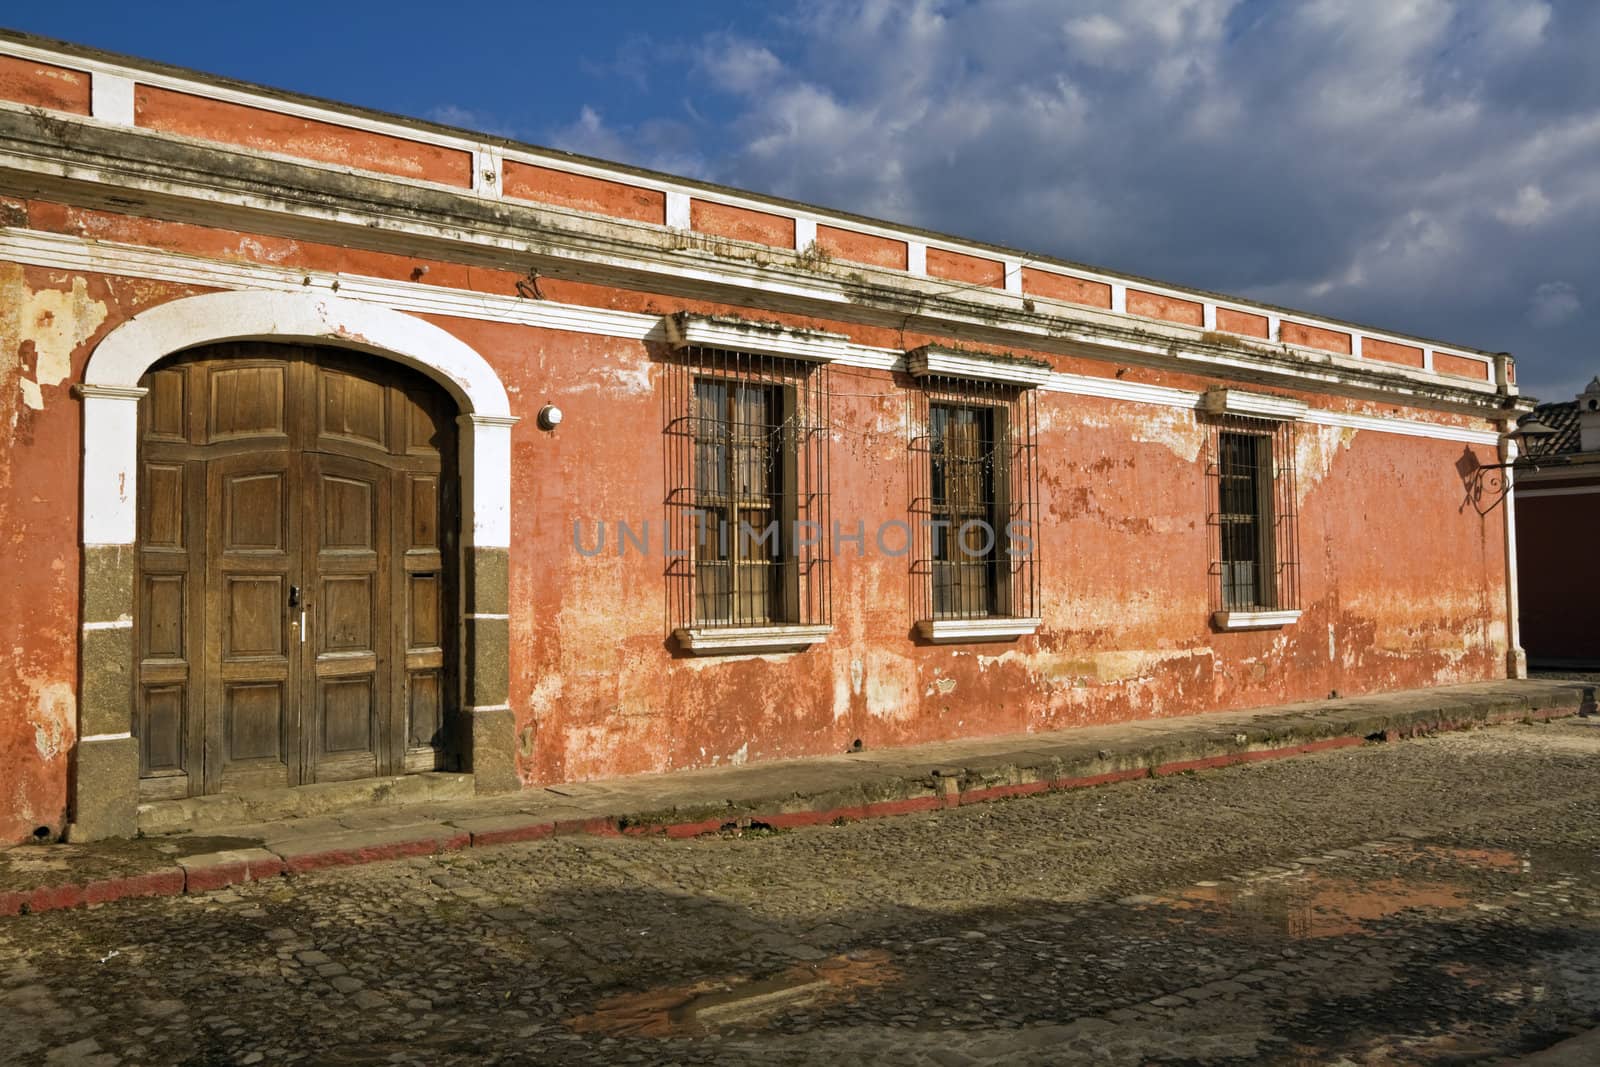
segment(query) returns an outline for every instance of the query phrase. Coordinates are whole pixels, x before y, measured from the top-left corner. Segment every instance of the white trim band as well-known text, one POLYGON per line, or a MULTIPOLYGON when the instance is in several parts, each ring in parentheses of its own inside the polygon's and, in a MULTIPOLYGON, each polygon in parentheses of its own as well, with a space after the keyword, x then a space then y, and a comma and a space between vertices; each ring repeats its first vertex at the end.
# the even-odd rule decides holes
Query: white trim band
MULTIPOLYGON (((27 230, 0 230, 0 259, 56 270, 104 273, 213 288, 266 290, 287 293, 327 293, 332 280, 340 282, 339 299, 375 305, 394 310, 634 340, 663 340, 663 316, 494 295, 427 284, 352 275, 337 275, 244 263, 214 261, 126 244, 27 230)), ((1198 392, 1113 378, 1057 372, 1041 388, 1047 391, 1171 407, 1194 409, 1200 396, 1198 392)), ((1312 424, 1474 444, 1497 444, 1499 433, 1424 421, 1310 409, 1304 419, 1312 424)), ((835 361, 843 365, 892 371, 905 368, 901 353, 893 349, 829 341, 835 361)), ((124 396, 128 394, 93 385, 79 386, 82 395, 124 396)), ((103 541, 107 544, 131 544, 131 536, 103 541)))

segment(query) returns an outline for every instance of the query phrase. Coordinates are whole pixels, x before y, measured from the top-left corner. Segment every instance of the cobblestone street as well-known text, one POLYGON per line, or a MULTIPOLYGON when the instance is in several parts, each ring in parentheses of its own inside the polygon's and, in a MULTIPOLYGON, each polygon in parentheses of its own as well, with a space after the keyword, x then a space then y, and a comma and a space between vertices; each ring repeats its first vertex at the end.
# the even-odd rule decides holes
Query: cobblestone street
POLYGON ((269 880, 207 895, 136 901, 0 920, 0 1062, 23 1064, 480 1063, 1453 1063, 1489 1061, 1542 1048, 1600 1023, 1600 897, 1593 878, 1600 844, 1600 727, 1575 718, 1553 724, 1513 726, 921 815, 781 833, 752 830, 695 839, 568 838, 269 880))

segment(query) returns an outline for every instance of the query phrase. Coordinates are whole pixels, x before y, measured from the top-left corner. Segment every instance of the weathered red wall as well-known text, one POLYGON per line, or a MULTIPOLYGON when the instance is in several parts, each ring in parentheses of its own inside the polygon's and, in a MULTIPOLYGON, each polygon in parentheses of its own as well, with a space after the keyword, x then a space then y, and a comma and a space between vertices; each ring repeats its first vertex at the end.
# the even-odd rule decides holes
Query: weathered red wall
POLYGON ((408 139, 367 132, 324 122, 141 84, 135 89, 135 118, 139 126, 340 165, 467 188, 472 186, 472 154, 408 139))
POLYGON ((18 102, 25 105, 87 115, 90 109, 90 78, 85 72, 67 69, 49 64, 7 56, 0 56, 0 99, 18 102))
MULTIPOLYGON (((856 738, 873 747, 958 736, 1045 728, 1496 677, 1505 653, 1500 517, 1466 508, 1458 464, 1466 445, 1305 425, 1298 448, 1303 619, 1285 630, 1217 635, 1209 628, 1205 481, 1200 431, 1190 411, 1052 393, 1039 397, 1042 632, 1012 644, 926 647, 912 643, 906 560, 837 551, 833 579, 834 634, 808 653, 773 657, 680 659, 669 650, 661 555, 584 557, 572 549, 572 521, 662 522, 661 363, 639 342, 438 316, 434 319, 496 365, 523 420, 513 431, 512 702, 518 713, 524 779, 545 782, 844 750, 856 738), (548 400, 567 413, 556 433, 540 432, 531 416, 548 400)), ((80 405, 67 393, 97 339, 140 309, 199 290, 133 279, 1 266, 0 340, 9 410, 0 421, 0 535, 7 547, 10 612, 0 613, 0 638, 11 651, 0 671, 12 707, 0 716, 0 842, 61 824, 75 719, 80 405)), ((518 274, 34 203, 2 202, 0 208, 19 225, 144 244, 215 258, 415 280, 505 295, 518 274)), ((904 402, 908 383, 883 372, 834 367, 833 517, 848 526, 906 517, 904 402)), ((864 344, 903 347, 950 339, 544 278, 547 299, 640 311, 730 311, 843 333, 864 344)), ((1050 355, 1060 370, 1200 390, 1206 378, 1050 355)), ((1487 428, 1479 419, 1307 395, 1313 406, 1487 428)))
MULTIPOLYGON (((1580 660, 1600 663, 1600 621, 1588 606, 1589 592, 1600 586, 1600 554, 1595 553, 1595 531, 1600 529, 1600 493, 1592 493, 1515 499, 1521 640, 1530 660, 1580 660)), ((1547 488, 1552 483, 1537 483, 1539 488, 1547 488)))

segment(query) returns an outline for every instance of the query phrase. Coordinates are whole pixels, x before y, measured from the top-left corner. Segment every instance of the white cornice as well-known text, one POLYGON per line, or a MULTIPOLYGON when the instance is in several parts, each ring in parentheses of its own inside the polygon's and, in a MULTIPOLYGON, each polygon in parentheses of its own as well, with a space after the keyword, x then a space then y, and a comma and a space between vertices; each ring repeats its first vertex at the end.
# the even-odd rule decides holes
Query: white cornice
POLYGON ((696 627, 680 628, 674 632, 681 648, 696 655, 720 655, 757 654, 802 651, 825 640, 832 630, 830 625, 777 625, 756 627, 696 627))
POLYGON ((776 323, 750 321, 729 316, 709 316, 682 312, 664 317, 663 323, 668 343, 675 348, 696 346, 823 363, 833 361, 849 355, 850 341, 845 335, 814 330, 797 329, 776 323))
MULTIPOLYGON (((826 309, 849 309, 847 316, 884 313, 874 301, 911 308, 909 314, 957 335, 999 334, 999 343, 1105 358, 1134 360, 1209 375, 1224 373, 1295 387, 1382 397, 1397 402, 1473 412, 1498 400, 1494 383, 1460 379, 1448 383, 1437 375, 1286 345, 1266 346, 1238 338, 1219 345, 1194 328, 984 288, 953 292, 939 281, 866 265, 810 269, 784 259, 794 253, 695 233, 677 233, 658 226, 609 219, 548 205, 528 203, 541 217, 545 235, 538 252, 556 272, 567 271, 576 276, 633 275, 641 281, 660 277, 691 298, 726 299, 729 290, 750 292, 762 304, 799 300, 826 309)), ((320 225, 357 225, 392 236, 467 246, 477 255, 528 256, 526 239, 493 227, 461 228, 367 207, 314 206, 288 192, 226 190, 201 178, 118 170, 118 163, 62 168, 48 150, 41 156, 0 151, 0 165, 44 181, 90 182, 120 190, 189 201, 208 225, 240 225, 218 219, 240 209, 292 214, 320 225)))
POLYGON ((922 620, 917 623, 917 632, 923 639, 935 644, 956 643, 970 643, 1013 640, 1036 633, 1042 623, 1042 618, 987 617, 977 618, 922 620))
MULTIPOLYGON (((285 95, 247 85, 230 85, 196 74, 158 71, 109 57, 84 56, 14 40, 0 39, 0 53, 90 73, 92 93, 108 102, 91 117, 61 113, 61 122, 129 125, 123 98, 130 101, 135 83, 468 154, 475 172, 472 189, 383 174, 385 180, 448 190, 469 197, 500 198, 504 173, 483 181, 482 164, 506 160, 659 192, 669 200, 667 224, 686 228, 689 200, 700 199, 794 219, 798 246, 818 223, 906 243, 909 269, 895 274, 904 279, 926 274, 915 254, 930 246, 1005 264, 1007 284, 1000 294, 1050 303, 1047 297, 1020 292, 1020 274, 1025 266, 1113 287, 1113 308, 1122 313, 1121 300, 1129 288, 1202 305, 1204 322, 1214 323, 1218 307, 1262 317, 1274 324, 1286 317, 1299 324, 1349 335, 1354 363, 1396 372, 1406 368, 1367 363, 1359 358, 1366 337, 1424 350, 1425 367, 1435 349, 1486 365, 1491 389, 1500 370, 1493 354, 1329 320, 1308 312, 1270 308, 1229 296, 1170 286, 1156 281, 1114 274, 1088 266, 1037 258, 1021 258, 1016 252, 973 243, 954 236, 916 232, 885 222, 844 216, 818 207, 775 201, 732 189, 706 187, 664 175, 647 173, 529 145, 493 144, 483 135, 445 130, 425 123, 362 113, 342 105, 289 99, 285 95)), ((229 151, 278 159, 321 170, 348 171, 343 165, 229 145, 229 151)), ((139 129, 142 136, 215 146, 216 142, 139 129)), ((1424 369, 1418 376, 1435 383, 1448 378, 1424 369)), ((1463 378, 1451 383, 1461 387, 1479 388, 1479 380, 1463 378)), ((1137 325, 1160 321, 1118 314, 1137 325)), ((0 109, 21 110, 23 105, 0 100, 0 109)), ((1291 347, 1293 351, 1326 356, 1326 351, 1291 347)), ((1268 344, 1279 345, 1277 330, 1272 328, 1268 344)))
POLYGON ((968 380, 987 381, 1029 388, 1034 388, 1048 383, 1053 375, 1050 367, 1041 361, 1000 358, 927 344, 906 354, 907 371, 914 377, 937 376, 968 380))
POLYGON ((1218 611, 1213 614, 1213 621, 1218 629, 1230 631, 1270 629, 1282 628, 1293 624, 1301 617, 1302 612, 1298 610, 1261 610, 1257 611, 1218 611))
MULTIPOLYGON (((469 291, 413 282, 200 258, 145 247, 25 229, 0 229, 0 259, 49 269, 110 274, 208 288, 303 292, 307 287, 330 293, 337 282, 337 296, 415 313, 517 324, 546 329, 635 340, 666 341, 662 316, 469 291)), ((1040 385, 1043 391, 1194 411, 1199 404, 1200 392, 1106 377, 1056 372, 1040 385)), ((1499 434, 1427 421, 1310 409, 1304 420, 1312 424, 1475 444, 1496 444, 1499 434)), ((843 365, 887 371, 905 371, 907 362, 897 350, 857 344, 837 344, 836 362, 843 365)))
POLYGON ((1209 414, 1241 416, 1282 421, 1297 421, 1305 418, 1308 408, 1307 403, 1272 395, 1255 393, 1229 388, 1214 388, 1206 391, 1201 397, 1201 408, 1209 414))

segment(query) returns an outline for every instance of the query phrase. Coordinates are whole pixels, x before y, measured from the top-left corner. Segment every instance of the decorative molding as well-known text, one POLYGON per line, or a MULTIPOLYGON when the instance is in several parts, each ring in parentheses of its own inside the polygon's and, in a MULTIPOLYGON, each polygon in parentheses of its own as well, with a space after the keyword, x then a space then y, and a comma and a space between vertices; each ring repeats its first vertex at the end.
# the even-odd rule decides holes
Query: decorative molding
POLYGON ((1042 618, 988 617, 980 618, 922 620, 916 624, 917 632, 923 639, 937 644, 952 643, 968 643, 1013 640, 1036 633, 1042 623, 1042 618))
POLYGON ((926 257, 927 245, 921 241, 906 240, 907 254, 907 272, 909 275, 927 277, 926 257))
POLYGON ((832 631, 832 625, 804 626, 795 624, 758 627, 690 627, 675 629, 674 634, 681 648, 696 655, 791 652, 804 650, 825 640, 832 631))
MULTIPOLYGON (((127 244, 24 229, 0 229, 0 259, 49 269, 114 274, 184 285, 290 293, 330 293, 332 282, 339 282, 339 299, 369 303, 404 312, 524 325, 539 328, 633 340, 664 340, 665 330, 662 316, 476 292, 414 282, 213 260, 127 244)), ((1040 387, 1045 391, 1193 410, 1201 395, 1196 391, 1106 377, 1057 372, 1040 387)), ((1311 409, 1304 419, 1310 424, 1474 444, 1495 444, 1499 434, 1432 422, 1311 409)), ((839 364, 890 371, 906 367, 900 352, 886 348, 829 342, 839 364)), ((79 386, 85 399, 103 386, 79 386)))
POLYGON ((847 354, 850 344, 848 336, 828 332, 797 329, 776 323, 751 321, 733 317, 709 316, 680 312, 663 319, 667 342, 675 348, 698 346, 817 362, 832 362, 847 354))
POLYGON ((91 114, 94 118, 118 125, 135 126, 135 106, 134 81, 126 77, 104 72, 96 72, 91 75, 91 114))
POLYGON ((1219 630, 1232 631, 1271 629, 1282 628, 1293 624, 1303 615, 1301 610, 1265 610, 1261 611, 1220 611, 1213 613, 1212 621, 1219 630))
POLYGON ((998 357, 946 348, 927 344, 906 354, 906 369, 914 377, 937 376, 1002 383, 1028 388, 1036 388, 1051 381, 1053 373, 1048 364, 1037 360, 1026 360, 1015 357, 998 357))
POLYGON ((1230 388, 1212 388, 1203 393, 1200 401, 1202 410, 1213 415, 1227 415, 1284 421, 1301 421, 1307 416, 1308 405, 1303 402, 1272 395, 1252 393, 1230 388))
MULTIPOLYGON (((665 225, 670 229, 690 230, 692 225, 691 198, 687 192, 668 190, 665 193, 665 225)), ((621 180, 612 176, 612 180, 621 180)), ((549 165, 541 161, 541 165, 549 165)))
POLYGON ((1004 261, 1004 288, 1006 292, 1016 296, 1023 296, 1022 275, 1022 265, 1020 261, 1008 259, 1004 261))
POLYGON ((795 250, 804 252, 817 241, 817 220, 806 217, 796 217, 795 222, 795 250))

